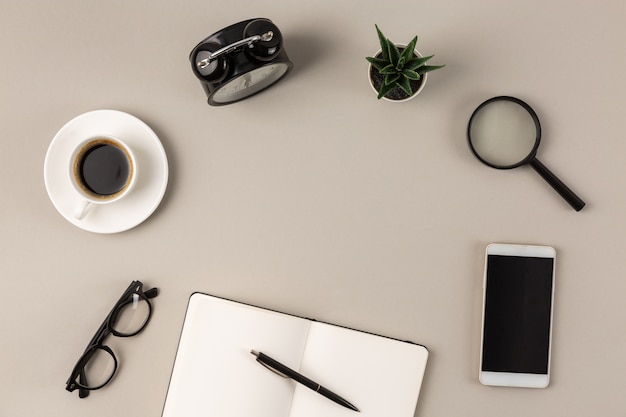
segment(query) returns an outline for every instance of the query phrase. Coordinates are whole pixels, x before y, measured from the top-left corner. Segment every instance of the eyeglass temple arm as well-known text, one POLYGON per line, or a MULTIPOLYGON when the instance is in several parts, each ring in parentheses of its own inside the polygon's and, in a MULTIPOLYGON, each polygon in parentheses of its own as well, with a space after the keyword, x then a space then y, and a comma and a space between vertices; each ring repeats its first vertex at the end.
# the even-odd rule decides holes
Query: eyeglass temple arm
POLYGON ((144 295, 149 299, 158 296, 159 291, 158 288, 154 287, 156 288, 152 288, 146 291, 144 291, 144 295))
MULTIPOLYGON (((88 382, 86 376, 86 374, 84 368, 80 372, 79 376, 79 380, 80 384, 87 386, 88 386, 88 382)), ((79 398, 84 398, 88 396, 89 396, 89 390, 85 389, 81 387, 78 387, 79 393, 79 398)))

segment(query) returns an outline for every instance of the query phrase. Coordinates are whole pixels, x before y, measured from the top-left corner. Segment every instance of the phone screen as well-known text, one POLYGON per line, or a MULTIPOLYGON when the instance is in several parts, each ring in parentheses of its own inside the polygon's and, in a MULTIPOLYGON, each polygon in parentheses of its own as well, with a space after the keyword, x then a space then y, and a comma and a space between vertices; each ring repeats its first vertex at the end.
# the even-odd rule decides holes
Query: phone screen
POLYGON ((548 374, 549 366, 550 338, 554 258, 499 255, 488 254, 487 258, 482 360, 482 371, 534 374, 548 374))

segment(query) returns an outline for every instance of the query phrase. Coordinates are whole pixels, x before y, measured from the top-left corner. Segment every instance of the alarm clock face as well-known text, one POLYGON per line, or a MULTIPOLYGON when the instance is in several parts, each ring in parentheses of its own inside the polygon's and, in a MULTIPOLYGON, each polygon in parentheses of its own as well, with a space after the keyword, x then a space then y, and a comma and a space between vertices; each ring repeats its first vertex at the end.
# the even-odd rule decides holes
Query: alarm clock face
POLYGON ((222 104, 228 103, 240 100, 256 93, 264 89, 280 79, 286 73, 289 68, 289 64, 282 62, 269 64, 240 75, 236 78, 219 87, 213 94, 211 98, 215 103, 222 104))

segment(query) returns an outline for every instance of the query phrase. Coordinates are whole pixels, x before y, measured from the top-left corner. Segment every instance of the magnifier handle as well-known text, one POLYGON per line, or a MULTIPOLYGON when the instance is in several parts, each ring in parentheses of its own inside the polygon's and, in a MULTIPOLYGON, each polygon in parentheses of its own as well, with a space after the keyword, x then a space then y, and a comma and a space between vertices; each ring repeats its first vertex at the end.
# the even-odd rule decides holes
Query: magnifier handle
POLYGON ((585 202, 581 199, 570 189, 549 170, 546 166, 541 163, 538 159, 535 158, 530 161, 530 164, 541 177, 545 180, 569 203, 576 211, 580 211, 585 206, 585 202))

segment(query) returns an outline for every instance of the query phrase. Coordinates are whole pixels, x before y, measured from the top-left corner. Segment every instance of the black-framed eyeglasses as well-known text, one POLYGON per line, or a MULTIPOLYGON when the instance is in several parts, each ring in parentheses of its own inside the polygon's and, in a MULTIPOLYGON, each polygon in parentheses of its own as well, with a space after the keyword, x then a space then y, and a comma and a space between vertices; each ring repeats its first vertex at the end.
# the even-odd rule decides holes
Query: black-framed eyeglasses
POLYGON ((110 347, 102 344, 109 334, 120 337, 129 337, 137 335, 146 327, 152 314, 152 307, 149 299, 156 297, 158 293, 158 288, 152 288, 144 292, 142 281, 133 281, 125 291, 109 313, 92 338, 84 352, 74 367, 70 376, 67 381, 66 390, 71 392, 78 389, 80 398, 88 397, 89 391, 100 389, 110 382, 117 369, 118 361, 110 347))

